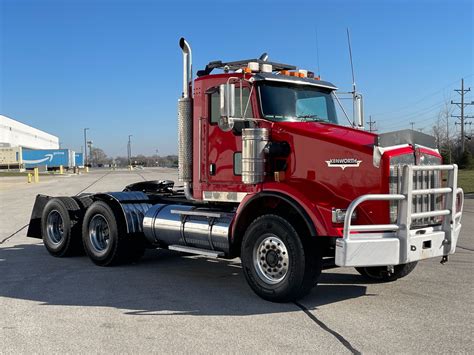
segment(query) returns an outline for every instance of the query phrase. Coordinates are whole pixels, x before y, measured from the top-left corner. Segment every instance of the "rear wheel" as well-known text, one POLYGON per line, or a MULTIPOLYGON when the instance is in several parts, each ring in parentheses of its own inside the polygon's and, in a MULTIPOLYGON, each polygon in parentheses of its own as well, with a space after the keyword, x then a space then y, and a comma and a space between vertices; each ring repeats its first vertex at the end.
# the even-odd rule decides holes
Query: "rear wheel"
POLYGON ((412 272, 415 268, 418 262, 412 262, 405 264, 397 265, 393 266, 393 268, 385 266, 373 267, 357 267, 356 269, 361 275, 370 280, 374 281, 383 282, 387 282, 394 281, 398 279, 406 276, 412 272))
POLYGON ((94 263, 101 266, 105 266, 135 261, 139 259, 143 254, 144 250, 144 244, 140 236, 130 235, 126 232, 121 215, 116 215, 110 206, 106 203, 102 201, 95 201, 88 209, 85 215, 82 228, 82 239, 85 251, 94 263))
POLYGON ((258 218, 250 225, 245 234, 242 243, 241 257, 245 277, 250 286, 256 294, 267 300, 277 302, 286 302, 296 300, 309 293, 316 283, 321 271, 321 256, 314 244, 307 238, 301 238, 291 224, 280 216, 272 215, 265 215, 258 218))
POLYGON ((80 227, 81 221, 81 212, 80 208, 74 199, 69 197, 58 197, 50 200, 46 205, 43 211, 41 222, 42 236, 45 247, 51 255, 58 257, 63 257, 81 253, 83 250, 82 248, 80 227))

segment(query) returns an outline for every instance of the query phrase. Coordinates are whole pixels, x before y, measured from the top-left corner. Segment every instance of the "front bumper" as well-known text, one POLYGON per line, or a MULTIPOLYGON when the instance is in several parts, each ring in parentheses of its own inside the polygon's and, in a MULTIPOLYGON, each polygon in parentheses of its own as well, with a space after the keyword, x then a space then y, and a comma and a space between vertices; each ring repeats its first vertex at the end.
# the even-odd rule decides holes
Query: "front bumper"
POLYGON ((336 240, 336 265, 353 267, 397 265, 434 257, 445 256, 454 253, 461 228, 462 208, 464 195, 463 190, 457 187, 457 170, 457 165, 418 166, 405 165, 403 169, 401 194, 373 194, 361 196, 353 201, 348 208, 345 218, 343 238, 336 240), (398 213, 397 224, 371 225, 351 225, 351 217, 358 205, 364 202, 374 200, 393 200, 398 201, 398 213), (423 189, 415 189, 413 181, 413 171, 448 171, 448 180, 447 187, 423 189), (445 209, 413 213, 412 209, 414 196, 424 196, 433 194, 445 196, 445 209), (435 217, 444 216, 442 224, 435 226, 423 228, 411 228, 413 220, 421 218, 435 217))

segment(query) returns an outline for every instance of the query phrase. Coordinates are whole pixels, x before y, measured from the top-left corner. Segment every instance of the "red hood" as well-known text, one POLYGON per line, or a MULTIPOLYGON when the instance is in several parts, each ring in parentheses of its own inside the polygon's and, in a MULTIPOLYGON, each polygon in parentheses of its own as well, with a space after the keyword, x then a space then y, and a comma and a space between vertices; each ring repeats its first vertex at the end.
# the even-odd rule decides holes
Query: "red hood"
POLYGON ((271 129, 278 131, 280 130, 329 142, 371 154, 374 146, 375 139, 377 135, 373 133, 357 129, 332 124, 315 122, 274 122, 271 129))

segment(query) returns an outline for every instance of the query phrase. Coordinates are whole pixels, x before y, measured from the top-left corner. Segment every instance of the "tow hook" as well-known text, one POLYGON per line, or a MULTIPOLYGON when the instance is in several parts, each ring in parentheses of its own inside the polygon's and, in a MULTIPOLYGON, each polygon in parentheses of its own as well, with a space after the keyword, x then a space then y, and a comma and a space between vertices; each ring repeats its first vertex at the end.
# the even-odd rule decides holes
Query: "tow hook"
POLYGON ((394 273, 394 267, 393 265, 389 265, 388 267, 387 265, 387 271, 389 276, 393 275, 394 273))
POLYGON ((448 256, 446 255, 444 255, 441 260, 440 262, 443 266, 447 261, 448 263, 448 256))

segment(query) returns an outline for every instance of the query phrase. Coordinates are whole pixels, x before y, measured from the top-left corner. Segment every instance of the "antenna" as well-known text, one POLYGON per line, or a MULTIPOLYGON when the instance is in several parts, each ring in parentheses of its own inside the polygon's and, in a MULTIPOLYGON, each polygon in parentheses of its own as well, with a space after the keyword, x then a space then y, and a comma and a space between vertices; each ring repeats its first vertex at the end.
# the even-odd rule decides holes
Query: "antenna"
POLYGON ((321 77, 320 64, 319 55, 319 51, 318 34, 318 30, 316 25, 315 29, 316 35, 316 49, 317 61, 318 77, 321 77))
POLYGON ((348 43, 351 67, 352 77, 352 92, 351 92, 353 99, 353 118, 354 126, 360 129, 364 129, 364 125, 363 100, 362 95, 356 91, 356 87, 354 69, 352 55, 351 41, 350 37, 350 33, 348 28, 346 28, 348 43))
POLYGON ((356 91, 356 87, 354 71, 352 55, 351 42, 349 29, 347 28, 346 28, 348 44, 349 53, 350 57, 351 70, 352 74, 352 85, 353 89, 352 94, 355 95, 356 91))

